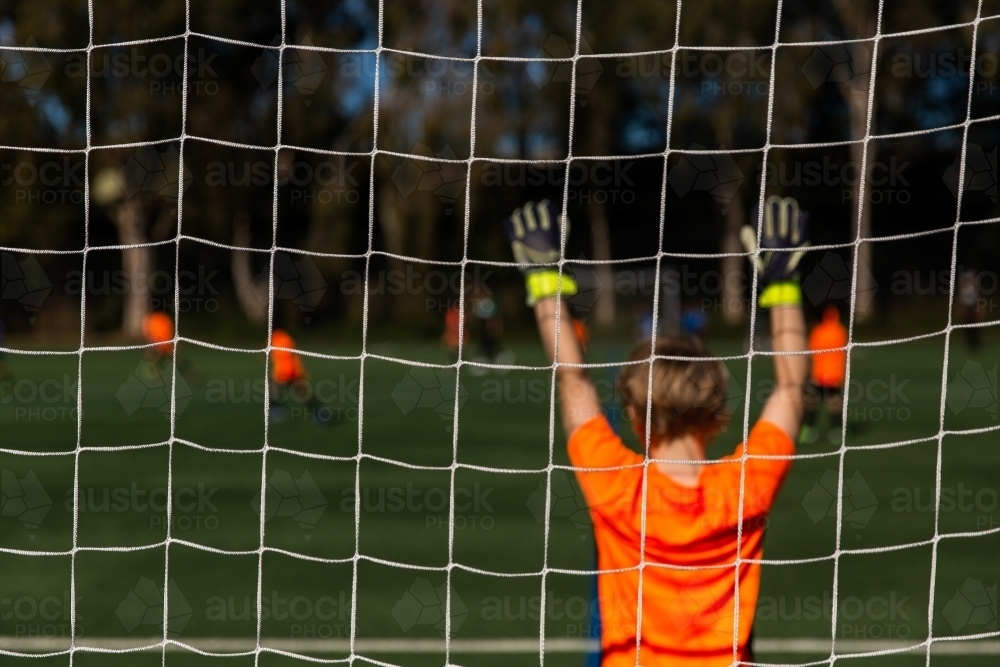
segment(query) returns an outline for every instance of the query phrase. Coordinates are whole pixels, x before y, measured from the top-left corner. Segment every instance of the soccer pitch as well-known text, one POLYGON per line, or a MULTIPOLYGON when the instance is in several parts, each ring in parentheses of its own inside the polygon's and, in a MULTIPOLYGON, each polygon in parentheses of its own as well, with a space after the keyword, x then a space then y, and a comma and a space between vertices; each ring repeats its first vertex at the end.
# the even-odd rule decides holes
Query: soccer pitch
MULTIPOLYGON (((467 665, 537 665, 537 650, 502 653, 512 640, 538 638, 543 566, 547 566, 545 633, 553 648, 547 664, 580 665, 587 659, 584 640, 596 633, 593 577, 574 573, 596 567, 590 520, 571 473, 553 470, 551 530, 545 549, 544 514, 550 426, 550 371, 473 372, 464 366, 456 398, 454 370, 421 369, 373 357, 360 361, 306 358, 312 395, 287 399, 284 422, 269 425, 267 516, 262 574, 262 642, 327 659, 347 658, 354 576, 356 471, 360 470, 356 621, 360 654, 397 665, 441 665, 445 567, 451 561, 475 570, 452 570, 453 663, 467 665), (454 472, 454 541, 448 545, 453 452, 461 466, 454 472), (458 438, 452 433, 452 409, 458 399, 458 438), (314 420, 316 410, 331 418, 327 426, 314 420), (363 457, 357 464, 360 413, 363 457)), ((181 343, 190 371, 177 389, 176 438, 220 451, 182 445, 145 447, 80 453, 78 547, 75 559, 78 639, 153 644, 162 636, 168 470, 172 468, 174 506, 171 539, 204 546, 206 551, 176 541, 169 549, 170 637, 183 642, 242 638, 248 651, 256 638, 261 453, 265 438, 264 355, 216 351, 181 343)), ((828 658, 828 651, 778 653, 794 639, 830 640, 835 550, 840 547, 837 640, 848 647, 924 641, 928 633, 943 336, 891 346, 855 348, 852 358, 847 440, 843 463, 845 503, 841 536, 836 535, 836 495, 840 442, 823 429, 818 441, 803 446, 771 516, 765 551, 765 565, 755 627, 759 661, 801 663, 828 658)), ((70 635, 74 456, 27 456, 0 453, 4 502, 0 546, 20 553, 0 552, 0 637, 57 642, 70 635)), ((89 352, 83 357, 82 446, 91 448, 162 443, 170 437, 168 393, 143 365, 141 351, 89 352)), ((77 356, 8 355, 9 377, 0 406, 3 447, 39 453, 73 451, 77 441, 77 356)), ((937 552, 935 597, 930 611, 936 638, 995 631, 1000 535, 942 538, 937 552)), ((999 524, 996 433, 945 435, 941 451, 940 535, 985 530, 999 524)), ((944 428, 950 432, 996 425, 996 364, 1000 348, 994 341, 972 354, 952 337, 944 428), (979 371, 993 386, 978 387, 979 371)), ((734 422, 709 450, 712 457, 731 451, 743 433, 743 401, 749 393, 752 422, 769 388, 770 361, 756 358, 749 389, 745 360, 729 361, 734 422)), ((373 344, 368 353, 412 361, 451 363, 434 344, 373 344)), ((75 665, 160 665, 161 649, 118 655, 76 653, 75 665)), ((252 665, 255 656, 217 658, 170 650, 167 665, 252 665)), ((613 390, 613 369, 593 371, 613 422, 627 433, 613 390)), ((853 665, 925 665, 922 651, 851 660, 853 665)), ((933 653, 932 665, 993 665, 996 657, 933 653)), ((628 349, 596 344, 588 356, 592 362, 620 362, 628 349)), ((513 345, 518 364, 544 365, 540 347, 513 345)), ((3 664, 66 665, 68 654, 40 659, 3 657, 3 664)), ((556 422, 552 462, 567 465, 564 435, 556 422)), ((740 355, 739 344, 722 341, 709 345, 715 354, 740 355)), ((304 664, 294 659, 264 652, 261 665, 304 664)), ((330 346, 313 350, 350 357, 360 350, 330 346)))

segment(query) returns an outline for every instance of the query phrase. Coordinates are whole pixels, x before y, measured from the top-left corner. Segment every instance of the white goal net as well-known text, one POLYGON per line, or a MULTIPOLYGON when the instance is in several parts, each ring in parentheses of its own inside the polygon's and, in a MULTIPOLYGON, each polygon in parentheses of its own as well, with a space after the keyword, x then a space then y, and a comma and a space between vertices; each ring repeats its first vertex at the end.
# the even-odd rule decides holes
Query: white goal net
MULTIPOLYGON (((87 3, 90 41, 86 48, 53 48, 41 42, 20 43, 9 37, 1 44, 4 95, 25 94, 40 110, 48 103, 40 91, 51 66, 46 58, 75 56, 84 59, 86 131, 82 149, 42 148, 6 137, 2 150, 83 161, 84 247, 68 251, 13 245, 0 248, 4 254, 4 298, 20 307, 32 302, 30 263, 13 256, 36 258, 61 254, 80 258, 80 275, 86 277, 94 254, 143 246, 174 253, 173 281, 178 285, 183 242, 207 244, 228 252, 248 250, 236 243, 203 240, 187 231, 187 184, 193 147, 206 145, 258 151, 274 175, 288 169, 281 156, 287 151, 334 160, 346 158, 368 164, 356 204, 367 211, 367 244, 362 253, 326 253, 279 245, 279 178, 268 179, 272 241, 250 251, 270 267, 260 283, 267 327, 266 347, 240 348, 180 335, 186 317, 179 288, 161 308, 174 314, 172 344, 230 353, 265 355, 281 348, 273 342, 282 276, 276 266, 290 256, 352 261, 365 267, 358 287, 361 305, 361 344, 357 354, 298 351, 307 365, 324 361, 357 364, 356 452, 335 455, 311 449, 308 452, 273 443, 272 386, 263 382, 259 403, 264 413, 262 444, 238 451, 240 456, 253 457, 260 475, 257 503, 285 503, 277 488, 291 489, 288 504, 259 511, 259 542, 255 549, 224 549, 177 536, 179 488, 174 476, 174 461, 183 450, 234 454, 179 434, 177 424, 192 391, 179 368, 177 354, 158 389, 163 394, 157 407, 171 427, 164 440, 119 446, 95 445, 84 441, 85 404, 84 367, 90 357, 105 352, 152 349, 155 345, 96 345, 89 338, 87 289, 80 289, 79 345, 70 350, 46 349, 43 342, 28 348, 4 341, 1 350, 10 359, 34 355, 72 360, 78 385, 67 390, 75 397, 70 407, 76 427, 76 446, 59 452, 1 443, 0 452, 10 459, 60 457, 73 462, 73 489, 66 494, 72 520, 72 544, 64 550, 0 546, 0 555, 29 558, 69 557, 70 584, 64 612, 68 636, 48 637, 43 634, 0 637, 0 655, 17 658, 68 656, 71 665, 81 654, 122 654, 143 650, 161 652, 166 666, 169 652, 195 652, 204 656, 253 655, 256 663, 267 654, 354 665, 362 659, 374 664, 394 664, 392 655, 443 654, 444 664, 463 664, 471 654, 532 654, 543 664, 564 653, 593 653, 599 649, 597 634, 571 638, 552 636, 550 614, 539 613, 536 635, 518 637, 458 637, 456 625, 469 614, 483 611, 473 607, 468 596, 456 596, 454 579, 461 573, 494 578, 501 592, 505 586, 529 579, 540 583, 537 594, 539 610, 551 608, 551 579, 562 576, 596 576, 595 570, 573 570, 550 564, 552 520, 573 514, 557 503, 575 469, 561 462, 557 398, 551 384, 546 384, 544 403, 548 407, 547 462, 521 470, 465 462, 460 451, 466 426, 461 397, 463 371, 543 371, 554 381, 555 366, 473 360, 466 332, 472 319, 466 300, 458 300, 457 360, 449 364, 426 363, 394 355, 391 347, 370 344, 375 263, 391 260, 429 266, 428 260, 399 253, 391 243, 379 250, 376 239, 384 236, 376 211, 377 158, 416 159, 429 168, 396 188, 431 192, 455 212, 461 238, 461 256, 449 261, 435 261, 458 276, 457 293, 468 293, 467 279, 478 269, 514 269, 513 262, 478 261, 469 250, 474 232, 494 223, 499 229, 501 213, 493 212, 489 220, 475 221, 473 200, 475 169, 498 165, 545 169, 559 167, 568 171, 576 164, 634 159, 662 161, 662 176, 657 190, 638 195, 659 202, 657 246, 627 261, 655 266, 652 292, 652 332, 666 328, 659 321, 668 297, 659 278, 675 261, 722 261, 736 257, 747 268, 746 252, 675 252, 666 250, 670 237, 681 223, 671 210, 671 194, 706 193, 717 202, 730 202, 730 188, 744 181, 727 176, 733 159, 753 154, 761 170, 745 205, 762 205, 768 193, 774 155, 786 149, 823 148, 826 144, 790 143, 788 130, 775 139, 776 107, 780 106, 783 72, 778 64, 786 51, 813 53, 805 76, 836 85, 852 79, 860 87, 847 94, 863 97, 863 116, 852 139, 829 142, 829 148, 859 145, 861 160, 850 201, 854 221, 850 241, 815 244, 810 252, 844 252, 852 257, 845 276, 836 277, 847 295, 846 387, 852 386, 860 352, 880 355, 883 347, 932 340, 944 346, 939 391, 931 404, 907 406, 911 410, 937 411, 938 432, 920 438, 884 441, 851 447, 846 418, 836 447, 796 455, 796 463, 817 459, 831 472, 819 485, 827 503, 816 511, 818 519, 833 516, 836 540, 828 554, 799 558, 764 559, 762 563, 775 578, 780 571, 822 562, 831 565, 828 637, 756 637, 757 660, 773 655, 820 654, 813 664, 832 664, 839 657, 997 653, 996 586, 989 580, 964 592, 938 589, 943 545, 1000 534, 1000 527, 990 522, 970 530, 950 531, 941 527, 946 440, 955 436, 989 435, 1000 427, 947 428, 949 406, 954 407, 956 386, 965 396, 965 404, 987 406, 992 399, 995 420, 996 371, 987 365, 981 386, 957 387, 949 354, 956 338, 969 329, 986 329, 997 321, 957 322, 950 306, 944 326, 930 332, 869 341, 855 335, 859 309, 866 308, 874 285, 864 260, 873 244, 937 235, 940 244, 948 246, 950 268, 942 282, 944 295, 951 304, 960 297, 959 237, 965 228, 998 224, 999 218, 963 219, 963 198, 972 186, 970 133, 1000 121, 1000 115, 973 116, 977 79, 973 65, 982 56, 980 30, 1000 16, 984 16, 981 0, 968 19, 946 25, 894 32, 883 30, 884 0, 864 10, 870 12, 875 32, 850 39, 795 39, 782 1, 767 5, 772 41, 762 46, 681 43, 687 16, 700 16, 694 4, 678 0, 672 10, 672 34, 662 36, 663 49, 596 54, 582 39, 589 6, 581 1, 571 10, 575 32, 550 42, 535 57, 489 55, 484 50, 484 17, 491 11, 482 0, 476 1, 472 55, 440 55, 396 48, 384 40, 387 3, 378 2, 376 43, 355 50, 303 43, 288 32, 288 13, 300 10, 281 0, 281 32, 273 43, 254 43, 192 29, 191 2, 185 8, 184 32, 113 44, 119 49, 183 40, 179 53, 191 54, 198 44, 212 42, 262 55, 254 62, 258 81, 272 77, 277 85, 273 141, 265 136, 263 144, 201 136, 193 130, 189 105, 197 75, 191 68, 205 66, 191 56, 180 58, 180 132, 132 143, 113 144, 91 124, 92 108, 97 102, 94 61, 111 45, 94 42, 94 26, 102 11, 114 11, 101 3, 87 3), (872 146, 880 140, 905 140, 951 131, 959 136, 953 219, 932 229, 872 238, 865 210, 871 210, 872 146), (884 43, 901 38, 916 38, 957 30, 969 33, 971 51, 965 61, 964 116, 926 128, 879 134, 876 130, 876 83, 886 68, 879 62, 884 43), (687 57, 701 53, 765 58, 765 76, 751 85, 735 84, 757 96, 766 120, 763 145, 750 148, 676 148, 675 111, 687 57), (380 109, 394 58, 422 57, 469 69, 468 149, 408 153, 388 148, 381 137, 380 109), (541 475, 545 482, 528 507, 536 511, 544 533, 541 568, 529 572, 495 572, 463 563, 455 551, 457 524, 468 520, 458 507, 474 498, 461 480, 467 471, 501 475, 541 475), (148 449, 166 452, 164 539, 138 545, 129 538, 105 546, 79 544, 78 532, 89 502, 81 480, 81 457, 93 452, 109 455, 148 449), (371 463, 393 465, 405 474, 440 473, 448 480, 440 492, 441 525, 447 534, 447 562, 439 566, 393 561, 365 552, 361 525, 366 500, 361 468, 371 463), (933 533, 919 539, 884 546, 857 546, 841 538, 859 520, 863 493, 854 487, 848 451, 892 451, 904 458, 912 447, 927 445, 935 450, 931 489, 933 533), (565 151, 559 157, 497 157, 477 139, 486 132, 476 124, 485 85, 494 85, 494 75, 488 72, 508 66, 527 67, 536 84, 556 79, 569 83, 565 151), (843 635, 842 568, 846 559, 859 555, 892 554, 913 548, 928 548, 926 608, 909 610, 913 615, 926 615, 926 636, 843 635), (591 128, 578 127, 581 110, 600 103, 595 82, 604 65, 650 57, 663 65, 666 92, 660 100, 666 124, 653 133, 662 139, 661 149, 627 154, 592 154, 580 145, 591 128), (372 106, 371 136, 361 150, 329 150, 289 142, 290 130, 285 114, 289 89, 314 91, 327 70, 324 59, 356 56, 371 69, 372 85, 350 94, 371 96, 356 104, 372 106), (100 151, 150 148, 159 166, 143 163, 143 177, 133 184, 137 190, 154 188, 176 191, 176 225, 165 240, 122 240, 110 244, 91 236, 92 217, 98 195, 94 156, 100 151), (175 582, 175 554, 178 547, 221 558, 255 558, 256 582, 252 614, 256 636, 188 638, 176 632, 178 619, 197 613, 175 582), (432 389, 445 398, 438 401, 439 417, 449 425, 451 463, 425 466, 384 456, 370 440, 367 424, 396 419, 398 413, 382 414, 366 376, 373 364, 392 363, 412 369, 408 380, 418 391, 432 389), (350 568, 350 587, 339 600, 346 629, 342 636, 271 639, 265 630, 271 584, 265 579, 265 560, 276 554, 306 565, 336 565, 350 568), (143 553, 160 549, 165 555, 162 581, 145 579, 130 589, 140 610, 131 623, 162 627, 162 638, 97 637, 79 632, 79 579, 90 574, 81 562, 88 553, 143 553), (359 628, 358 597, 369 582, 360 573, 367 563, 409 570, 415 582, 387 606, 400 627, 431 625, 439 632, 434 638, 371 638, 359 628), (273 525, 267 520, 280 510, 312 530, 322 509, 310 516, 309 510, 343 501, 353 511, 353 523, 341 524, 336 539, 349 546, 346 555, 326 555, 269 545, 267 537, 273 525), (277 479, 271 473, 275 455, 354 466, 354 486, 342 498, 309 477, 277 479), (941 609, 955 596, 951 613, 963 632, 951 632, 939 620, 941 609), (439 587, 427 578, 441 576, 439 587)), ((737 412, 745 441, 750 425, 759 361, 775 355, 749 334, 746 351, 718 357, 747 373, 734 379, 746 389, 737 412)), ((36 479, 4 470, 4 516, 35 524, 30 512, 48 504, 34 504, 36 479)), ((627 268, 624 260, 563 258, 559 268, 572 266, 585 270, 627 268)), ((757 271, 749 271, 746 297, 750 332, 758 329, 757 271)), ((637 564, 640 598, 633 615, 639 628, 652 621, 643 618, 642 574, 650 568, 678 567, 642 560, 637 564)), ((424 405, 421 397, 391 397, 403 413, 424 405)), ((562 205, 565 212, 574 203, 571 179, 562 179, 562 205)), ((621 365, 615 362, 589 364, 595 376, 621 365)), ((733 619, 733 661, 738 650, 739 612, 733 619)), ((843 414, 850 415, 855 395, 845 392, 843 414)), ((992 169, 995 202, 996 152, 985 173, 992 169)), ((738 571, 747 565, 738 556, 730 565, 738 571)), ((313 309, 306 288, 301 302, 313 309)), ((979 382, 979 374, 969 375, 969 383, 979 382)))

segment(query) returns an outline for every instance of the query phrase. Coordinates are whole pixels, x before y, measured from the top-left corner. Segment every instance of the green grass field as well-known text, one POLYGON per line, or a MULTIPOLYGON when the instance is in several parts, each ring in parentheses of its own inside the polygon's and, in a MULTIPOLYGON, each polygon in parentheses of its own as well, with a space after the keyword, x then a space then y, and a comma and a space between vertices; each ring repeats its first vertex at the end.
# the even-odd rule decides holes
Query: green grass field
MULTIPOLYGON (((140 352, 90 352, 83 357, 82 444, 91 449, 79 455, 80 506, 77 545, 109 549, 77 552, 75 565, 79 636, 133 638, 161 636, 161 610, 155 606, 169 557, 172 637, 255 637, 262 446, 265 440, 264 355, 226 353, 185 345, 179 351, 192 370, 178 392, 176 437, 224 452, 177 444, 102 453, 99 448, 164 442, 170 436, 166 391, 144 374, 140 352), (173 538, 242 555, 218 554, 178 544, 121 552, 112 548, 157 545, 167 537, 165 497, 172 455, 173 538)), ((891 347, 858 349, 854 353, 844 473, 848 503, 840 543, 842 550, 922 544, 880 553, 841 555, 838 591, 833 590, 836 519, 828 482, 840 466, 839 443, 823 435, 799 452, 817 456, 796 461, 771 517, 765 557, 813 562, 765 566, 755 631, 756 638, 830 638, 830 598, 839 595, 838 639, 925 639, 935 517, 933 509, 944 339, 940 337, 891 347), (877 449, 862 446, 910 440, 905 446, 877 449)), ((315 398, 287 401, 285 422, 270 425, 266 470, 269 486, 266 546, 324 559, 350 559, 354 553, 419 567, 441 568, 449 562, 448 500, 453 452, 454 371, 428 371, 368 358, 361 393, 359 362, 307 359, 315 398), (363 413, 361 478, 362 508, 356 546, 354 498, 359 411, 363 413), (310 412, 319 409, 333 417, 327 426, 316 423, 310 412), (299 456, 294 452, 346 458, 335 460, 299 456)), ((457 469, 453 561, 480 570, 519 576, 501 577, 453 570, 453 629, 457 639, 537 637, 540 572, 546 562, 543 523, 545 473, 510 471, 543 468, 549 460, 549 371, 473 374, 464 368, 460 380, 457 461, 497 470, 457 469)), ((8 355, 0 415, 1 446, 39 454, 73 451, 77 441, 77 357, 8 355)), ((268 550, 263 557, 264 638, 347 638, 351 619, 352 564, 306 561, 268 550)), ((31 551, 66 552, 72 548, 74 456, 29 456, 2 452, 4 508, 0 523, 0 547, 31 551)), ((940 540, 932 620, 935 637, 995 631, 1000 534, 940 540)), ((444 591, 443 571, 406 569, 364 560, 358 565, 357 636, 361 638, 440 638, 443 625, 432 600, 444 591)), ((0 635, 5 637, 68 636, 72 557, 0 553, 0 635)), ((1000 526, 997 432, 947 436, 943 439, 941 535, 1000 526)), ((970 429, 997 425, 995 368, 1000 348, 995 342, 971 355, 956 339, 952 344, 945 429, 970 429), (962 384, 977 367, 993 371, 992 406, 962 384)), ((572 477, 557 469, 547 566, 582 571, 595 567, 589 520, 572 477)), ((580 638, 594 634, 591 576, 551 573, 545 581, 550 602, 545 631, 550 638, 580 638)), ((729 362, 734 422, 710 449, 714 457, 733 449, 743 432, 743 398, 749 393, 753 421, 769 386, 770 361, 758 357, 747 389, 745 362, 729 362)), ((450 359, 433 344, 378 345, 373 354, 446 364, 450 359)), ((78 653, 74 665, 153 665, 162 662, 159 650, 114 656, 78 653)), ((538 655, 454 654, 451 662, 466 665, 532 665, 538 655)), ((167 665, 252 665, 254 656, 220 659, 171 651, 167 665)), ((405 665, 442 665, 443 654, 371 654, 372 658, 405 665)), ((853 660, 852 665, 924 665, 923 652, 853 660)), ((619 414, 611 370, 594 371, 610 413, 619 414)), ((996 657, 934 656, 933 665, 992 665, 996 657)), ((788 663, 824 659, 824 654, 760 654, 758 660, 788 663)), ((624 347, 595 346, 589 358, 598 362, 624 359, 624 347)), ((43 659, 2 658, 3 665, 67 665, 66 655, 43 659)), ((524 344, 513 348, 519 363, 542 364, 540 349, 524 344)), ((586 654, 563 653, 546 656, 546 664, 583 665, 586 654)), ((565 465, 564 434, 556 424, 553 462, 565 465)), ((264 654, 260 665, 303 664, 293 659, 264 654)), ((738 344, 721 342, 711 346, 719 354, 740 354, 738 344)), ((328 347, 323 352, 350 355, 358 350, 328 347)))

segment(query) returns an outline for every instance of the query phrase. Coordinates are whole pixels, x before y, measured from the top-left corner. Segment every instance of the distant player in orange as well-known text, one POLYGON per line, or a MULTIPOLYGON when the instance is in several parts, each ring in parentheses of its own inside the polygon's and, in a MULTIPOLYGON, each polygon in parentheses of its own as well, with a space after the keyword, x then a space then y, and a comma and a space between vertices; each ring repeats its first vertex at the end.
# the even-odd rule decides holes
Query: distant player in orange
POLYGON ((808 345, 812 355, 812 363, 809 383, 806 391, 805 406, 806 410, 805 421, 800 438, 800 442, 809 443, 817 439, 819 431, 815 428, 820 404, 824 404, 830 417, 831 427, 828 436, 831 441, 839 444, 842 428, 843 386, 845 381, 846 363, 846 346, 848 342, 848 332, 840 320, 839 310, 831 303, 824 311, 821 322, 813 329, 809 337, 808 345))
POLYGON ((172 318, 166 313, 159 311, 155 311, 148 314, 143 318, 142 327, 143 336, 147 343, 153 344, 146 351, 151 361, 158 362, 165 358, 169 358, 173 351, 174 325, 172 318))
POLYGON ((308 380, 308 376, 298 354, 293 351, 296 346, 294 339, 285 331, 280 328, 272 332, 272 347, 285 349, 271 349, 271 377, 272 381, 281 385, 292 385, 299 382, 308 380))
POLYGON ((282 423, 293 417, 300 415, 307 417, 320 424, 328 424, 333 416, 333 412, 329 407, 321 405, 310 385, 310 377, 299 354, 295 352, 296 342, 286 330, 277 329, 272 332, 272 349, 270 355, 270 401, 269 416, 271 423, 282 423))
MULTIPOLYGON (((525 205, 504 222, 515 257, 521 266, 546 352, 556 361, 561 413, 570 458, 591 511, 598 553, 602 667, 721 667, 752 659, 750 641, 759 589, 765 520, 792 460, 803 411, 803 390, 808 370, 801 292, 795 270, 805 239, 805 224, 794 201, 774 198, 765 213, 760 253, 756 253, 761 308, 769 308, 774 351, 803 353, 774 356, 777 385, 745 443, 719 462, 706 463, 706 447, 728 423, 726 400, 727 370, 696 338, 662 338, 637 344, 619 378, 619 391, 645 454, 627 448, 606 420, 577 338, 571 334, 570 303, 555 297, 575 294, 577 285, 570 274, 559 275, 551 265, 561 257, 559 210, 546 202, 525 205), (556 351, 557 307, 560 335, 556 351)), ((750 229, 749 237, 756 251, 756 234, 750 229)))
POLYGON ((174 362, 175 351, 173 342, 174 334, 174 321, 167 313, 160 311, 154 311, 144 316, 142 324, 142 331, 145 341, 150 344, 145 353, 146 359, 160 368, 162 372, 170 373, 169 367, 172 362, 176 363, 177 371, 189 381, 196 381, 198 373, 185 355, 176 352, 176 362, 174 362))
POLYGON ((459 346, 460 335, 464 337, 464 342, 468 343, 469 337, 469 328, 467 324, 462 335, 460 303, 457 301, 451 304, 445 314, 445 328, 442 334, 441 341, 443 346, 451 353, 457 353, 459 346))

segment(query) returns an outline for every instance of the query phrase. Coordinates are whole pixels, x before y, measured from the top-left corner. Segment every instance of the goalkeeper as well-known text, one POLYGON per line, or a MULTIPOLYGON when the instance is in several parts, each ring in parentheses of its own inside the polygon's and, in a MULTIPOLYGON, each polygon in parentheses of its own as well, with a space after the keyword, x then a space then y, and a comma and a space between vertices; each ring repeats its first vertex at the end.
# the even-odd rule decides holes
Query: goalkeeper
MULTIPOLYGON (((808 361, 803 355, 775 355, 776 387, 746 443, 718 462, 706 462, 706 447, 729 422, 725 406, 727 371, 695 338, 660 338, 656 340, 651 387, 649 359, 654 347, 648 340, 635 347, 619 378, 619 388, 636 435, 646 446, 651 461, 627 448, 605 420, 597 393, 582 365, 584 356, 570 324, 569 304, 557 296, 569 297, 577 291, 572 275, 557 270, 561 241, 558 211, 547 202, 522 206, 504 222, 515 256, 525 274, 529 305, 533 305, 543 343, 551 358, 556 357, 562 423, 568 436, 568 453, 590 508, 598 553, 602 667, 730 665, 734 659, 750 661, 750 641, 760 580, 763 536, 767 516, 790 465, 803 411, 803 391, 808 361), (641 622, 637 614, 640 589, 642 597, 641 622), (738 624, 734 622, 739 588, 738 624)), ((805 329, 795 268, 806 244, 804 226, 793 200, 768 200, 759 259, 760 307, 769 309, 775 351, 794 352, 805 350, 805 329)), ((756 247, 753 229, 743 232, 756 247)))

